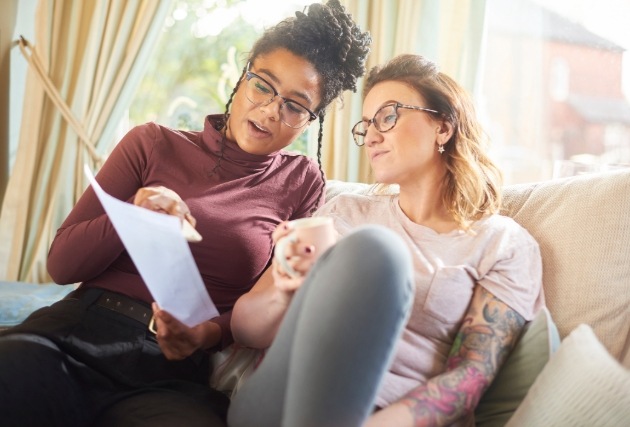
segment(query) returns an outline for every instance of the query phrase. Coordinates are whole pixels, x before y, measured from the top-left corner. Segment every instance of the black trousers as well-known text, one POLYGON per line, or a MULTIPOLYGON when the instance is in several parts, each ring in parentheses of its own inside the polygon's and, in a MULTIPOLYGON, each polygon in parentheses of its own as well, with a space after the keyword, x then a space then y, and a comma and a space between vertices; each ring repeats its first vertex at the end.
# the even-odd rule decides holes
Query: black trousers
POLYGON ((0 334, 0 418, 2 426, 38 427, 59 426, 67 427, 78 426, 151 426, 204 427, 225 426, 225 415, 229 402, 226 396, 208 387, 209 361, 205 353, 199 352, 182 361, 168 361, 163 356, 153 334, 142 323, 95 304, 102 291, 97 289, 90 289, 78 298, 68 298, 34 312, 23 323, 0 334))

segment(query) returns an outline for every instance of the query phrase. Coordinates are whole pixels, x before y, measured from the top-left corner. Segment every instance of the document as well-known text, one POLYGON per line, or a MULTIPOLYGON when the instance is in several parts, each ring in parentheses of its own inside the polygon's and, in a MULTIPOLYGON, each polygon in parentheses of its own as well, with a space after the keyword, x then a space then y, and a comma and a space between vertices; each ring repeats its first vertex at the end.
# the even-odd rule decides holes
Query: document
POLYGON ((194 326, 219 315, 218 311, 207 292, 187 242, 182 233, 181 220, 174 216, 151 211, 117 199, 105 192, 95 179, 89 167, 85 164, 84 171, 126 249, 154 299, 161 308, 171 314, 181 322, 190 327, 194 326))

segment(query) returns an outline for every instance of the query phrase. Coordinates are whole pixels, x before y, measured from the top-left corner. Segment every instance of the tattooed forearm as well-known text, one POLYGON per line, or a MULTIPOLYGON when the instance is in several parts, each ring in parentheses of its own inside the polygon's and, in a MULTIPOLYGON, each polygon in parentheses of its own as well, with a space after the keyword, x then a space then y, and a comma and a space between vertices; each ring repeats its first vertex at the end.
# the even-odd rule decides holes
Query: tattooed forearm
POLYGON ((418 388, 407 394, 401 402, 409 408, 414 418, 416 427, 425 426, 439 426, 449 424, 461 417, 476 405, 478 396, 488 387, 488 381, 484 374, 471 364, 449 372, 436 378, 428 383, 425 387, 418 388))
POLYGON ((449 356, 448 369, 453 369, 464 359, 480 362, 484 365, 483 370, 492 374, 492 378, 509 353, 516 342, 525 322, 524 318, 482 287, 478 287, 473 298, 470 309, 461 327, 449 356))
POLYGON ((517 339, 525 322, 524 318, 480 286, 476 290, 468 312, 454 341, 447 363, 446 372, 431 379, 426 385, 413 390, 400 401, 409 408, 414 418, 416 426, 435 426, 449 424, 475 409, 480 398, 495 376, 517 339))

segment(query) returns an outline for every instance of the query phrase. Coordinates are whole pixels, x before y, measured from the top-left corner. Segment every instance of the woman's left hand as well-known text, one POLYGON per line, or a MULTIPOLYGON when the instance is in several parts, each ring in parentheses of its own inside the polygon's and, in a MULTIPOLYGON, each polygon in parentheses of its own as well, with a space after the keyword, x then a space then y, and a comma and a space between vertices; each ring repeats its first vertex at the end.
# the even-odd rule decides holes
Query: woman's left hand
POLYGON ((365 422, 361 427, 377 427, 400 426, 404 426, 413 425, 414 420, 408 408, 398 403, 393 403, 393 404, 373 413, 365 422))
POLYGON ((180 360, 189 356, 199 349, 212 347, 218 343, 220 339, 221 333, 220 327, 216 324, 211 322, 204 322, 191 328, 185 325, 175 318, 169 313, 160 309, 156 303, 153 303, 153 313, 157 330, 156 337, 159 345, 166 358, 170 360, 180 360))

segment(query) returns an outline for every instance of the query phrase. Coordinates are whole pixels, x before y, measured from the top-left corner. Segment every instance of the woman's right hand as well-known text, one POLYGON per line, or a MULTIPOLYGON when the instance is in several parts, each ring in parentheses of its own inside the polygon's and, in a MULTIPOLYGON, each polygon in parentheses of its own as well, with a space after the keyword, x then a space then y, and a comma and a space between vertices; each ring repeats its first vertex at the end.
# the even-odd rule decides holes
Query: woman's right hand
POLYGON ((186 204, 177 193, 163 186, 156 187, 143 187, 136 192, 133 204, 153 211, 160 212, 179 217, 183 221, 188 221, 194 228, 196 224, 195 218, 191 215, 190 210, 186 204))
MULTIPOLYGON (((232 310, 231 329, 236 342, 248 347, 257 348, 266 348, 270 346, 289 306, 295 291, 302 285, 304 277, 293 278, 289 276, 279 264, 274 255, 270 266, 265 271, 251 290, 238 298, 232 310)), ((274 245, 282 238, 288 235, 291 231, 291 223, 282 222, 276 228, 272 234, 274 245)), ((287 245, 287 252, 291 257, 305 245, 298 242, 287 245)), ((308 255, 306 249, 304 255, 308 255)))

